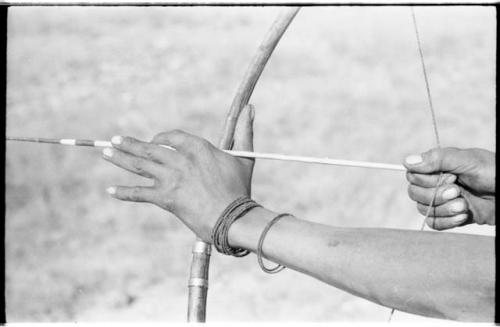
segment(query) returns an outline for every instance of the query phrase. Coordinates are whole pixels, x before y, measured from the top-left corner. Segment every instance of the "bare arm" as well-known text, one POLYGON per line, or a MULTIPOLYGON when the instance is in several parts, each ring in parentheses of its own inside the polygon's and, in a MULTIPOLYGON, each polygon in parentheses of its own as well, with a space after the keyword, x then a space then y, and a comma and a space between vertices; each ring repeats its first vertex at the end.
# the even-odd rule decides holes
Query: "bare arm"
MULTIPOLYGON (((266 236, 263 248, 265 256, 278 263, 316 278, 326 283, 373 302, 405 312, 431 317, 470 321, 493 321, 494 315, 495 283, 494 238, 474 235, 367 228, 337 228, 286 216, 273 226, 266 236)), ((256 208, 231 226, 229 237, 232 246, 245 248, 255 252, 259 237, 264 227, 276 214, 266 209, 256 208)))
MULTIPOLYGON (((374 302, 403 311, 428 316, 461 320, 492 321, 494 304, 494 239, 490 237, 430 232, 420 232, 385 229, 358 229, 331 227, 286 216, 271 228, 265 240, 263 250, 270 259, 344 290, 374 302)), ((114 187, 109 190, 110 194, 119 200, 153 203, 173 213, 198 236, 207 242, 211 242, 210 235, 217 219, 226 206, 241 195, 249 196, 253 164, 252 160, 235 158, 217 149, 205 140, 180 131, 157 134, 151 143, 139 141, 131 138, 113 139, 114 149, 105 149, 104 158, 120 167, 150 179, 155 183, 149 187, 114 187), (168 150, 152 143, 166 144, 174 147, 177 151, 168 150)), ((231 226, 229 233, 229 242, 233 246, 246 248, 254 252, 264 225, 277 214, 263 208, 255 208, 231 226)), ((252 114, 248 107, 242 112, 235 135, 234 148, 241 150, 252 150, 252 114)))

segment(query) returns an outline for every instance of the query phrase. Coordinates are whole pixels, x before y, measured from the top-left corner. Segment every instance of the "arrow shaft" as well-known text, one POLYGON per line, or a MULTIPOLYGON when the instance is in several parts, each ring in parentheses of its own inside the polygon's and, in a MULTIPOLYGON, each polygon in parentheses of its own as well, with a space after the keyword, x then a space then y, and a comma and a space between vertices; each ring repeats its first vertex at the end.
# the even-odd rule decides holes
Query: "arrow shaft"
MULTIPOLYGON (((324 158, 290 155, 270 153, 264 153, 245 151, 221 150, 233 156, 247 158, 297 162, 330 165, 366 168, 404 171, 407 169, 402 165, 373 162, 349 160, 340 159, 324 158)), ((76 146, 101 147, 112 147, 112 143, 108 141, 94 140, 70 139, 31 138, 27 137, 7 137, 7 141, 14 141, 42 143, 76 146)), ((174 148, 164 145, 159 145, 174 151, 174 148)))

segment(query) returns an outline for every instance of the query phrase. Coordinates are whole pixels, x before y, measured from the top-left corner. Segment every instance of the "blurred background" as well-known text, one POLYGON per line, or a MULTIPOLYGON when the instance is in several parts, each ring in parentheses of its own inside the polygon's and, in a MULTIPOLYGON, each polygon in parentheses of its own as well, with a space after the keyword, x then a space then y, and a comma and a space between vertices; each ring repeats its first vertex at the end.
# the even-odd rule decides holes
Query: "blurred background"
MULTIPOLYGON (((40 8, 34 7, 9 9, 7 117, 7 135, 64 138, 109 139, 114 135, 128 135, 149 141, 158 132, 181 128, 216 142, 233 95, 256 48, 281 8, 271 7, 187 7, 139 8, 103 7, 40 8)), ((171 215, 153 205, 118 202, 105 193, 107 185, 148 183, 103 161, 99 149, 8 142, 6 170, 6 296, 8 321, 185 321, 187 303, 187 281, 194 235, 171 215)), ((398 163, 408 154, 423 152, 435 143, 409 7, 311 7, 302 9, 278 45, 250 100, 256 106, 255 151, 398 163)), ((417 7, 416 11, 443 146, 495 148, 495 60, 496 20, 494 7, 417 7)), ((423 219, 407 196, 404 173, 259 160, 254 174, 253 195, 257 201, 276 211, 286 211, 308 220, 344 227, 370 227, 418 229, 423 219)), ((346 293, 288 269, 274 276, 261 272, 254 255, 239 259, 214 254, 211 263, 207 321, 386 321, 390 310, 346 293)), ((494 227, 470 226, 450 231, 494 235, 494 227)), ((423 319, 396 311, 393 321, 423 319)))

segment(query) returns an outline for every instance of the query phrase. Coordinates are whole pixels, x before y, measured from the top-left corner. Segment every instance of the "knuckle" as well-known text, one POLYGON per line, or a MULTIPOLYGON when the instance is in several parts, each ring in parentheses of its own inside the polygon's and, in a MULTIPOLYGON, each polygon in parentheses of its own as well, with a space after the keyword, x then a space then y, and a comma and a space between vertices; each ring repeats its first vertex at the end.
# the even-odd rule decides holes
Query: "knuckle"
POLYGON ((141 159, 137 158, 135 159, 133 159, 132 164, 133 169, 137 171, 138 172, 144 172, 144 168, 143 161, 141 159))
POLYGON ((455 147, 448 146, 450 147, 445 147, 440 150, 441 154, 443 157, 448 156, 454 156, 458 154, 458 153, 462 151, 462 149, 455 147))
POLYGON ((175 129, 173 130, 168 133, 169 135, 170 136, 176 138, 180 138, 184 137, 186 133, 183 131, 179 129, 175 129))
POLYGON ((189 140, 187 136, 188 134, 185 132, 181 130, 177 129, 170 131, 168 137, 174 145, 182 145, 186 144, 189 140))
POLYGON ((175 202, 170 198, 168 197, 162 200, 162 207, 168 211, 172 212, 174 210, 175 204, 175 202))
POLYGON ((175 166, 181 167, 185 167, 191 164, 190 157, 190 153, 184 152, 178 152, 177 161, 177 165, 175 166))
POLYGON ((211 149, 212 147, 212 145, 208 140, 204 139, 198 139, 200 140, 199 143, 202 150, 206 151, 211 149))
POLYGON ((443 152, 442 149, 438 148, 433 148, 428 151, 428 153, 430 158, 435 160, 439 158, 440 157, 442 152, 443 152))
POLYGON ((433 148, 423 153, 424 161, 428 162, 431 166, 432 167, 440 167, 442 164, 443 153, 446 153, 442 150, 444 149, 437 148, 433 148))
POLYGON ((122 138, 122 142, 121 144, 123 145, 127 145, 131 143, 133 139, 131 137, 127 136, 123 136, 122 138))
POLYGON ((144 151, 145 155, 148 159, 154 159, 156 156, 156 150, 155 148, 151 146, 147 146, 144 151))
POLYGON ((198 146, 204 147, 208 147, 210 143, 206 139, 197 137, 196 136, 195 141, 200 145, 198 146))
POLYGON ((185 157, 188 165, 189 165, 196 161, 197 155, 196 156, 197 151, 192 151, 194 152, 189 152, 185 153, 185 157))
POLYGON ((184 134, 184 131, 180 129, 172 129, 174 130, 170 131, 170 134, 173 135, 177 135, 184 134))
POLYGON ((174 191, 178 189, 179 189, 182 184, 183 177, 183 173, 181 170, 177 169, 173 169, 170 175, 169 182, 169 188, 174 191))
POLYGON ((139 188, 137 187, 135 187, 131 189, 129 193, 128 198, 133 201, 137 201, 140 200, 140 195, 141 193, 139 188))
POLYGON ((191 150, 188 157, 192 160, 197 158, 196 154, 205 153, 210 150, 210 143, 206 140, 201 138, 195 137, 193 137, 191 141, 191 150))
POLYGON ((433 160, 435 158, 436 154, 436 149, 432 148, 434 149, 431 149, 422 153, 422 157, 424 158, 424 162, 425 161, 433 160))
POLYGON ((462 151, 462 150, 456 147, 446 147, 442 149, 443 153, 447 155, 452 155, 458 152, 462 151))
POLYGON ((428 187, 432 187, 433 189, 437 186, 441 186, 445 184, 445 182, 444 184, 445 179, 440 179, 441 177, 437 175, 432 175, 432 176, 428 178, 426 185, 428 187))
POLYGON ((157 143, 155 142, 160 142, 166 139, 166 138, 168 134, 167 132, 162 132, 157 134, 153 137, 152 142, 157 143))

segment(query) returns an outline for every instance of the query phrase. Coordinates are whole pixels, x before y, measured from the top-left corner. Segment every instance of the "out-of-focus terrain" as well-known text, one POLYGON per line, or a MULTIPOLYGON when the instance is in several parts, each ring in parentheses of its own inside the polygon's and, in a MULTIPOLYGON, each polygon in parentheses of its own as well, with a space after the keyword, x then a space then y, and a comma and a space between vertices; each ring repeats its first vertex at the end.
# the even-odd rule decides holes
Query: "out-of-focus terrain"
MULTIPOLYGON (((107 139, 114 135, 128 135, 147 140, 160 131, 181 128, 216 142, 233 94, 259 42, 280 9, 231 7, 167 8, 10 8, 9 12, 7 135, 107 139)), ((8 143, 6 171, 6 293, 8 321, 134 321, 155 320, 184 321, 186 312, 187 281, 193 236, 175 217, 151 205, 119 202, 104 193, 107 185, 145 182, 102 161, 99 150, 46 145, 8 143)), ((251 101, 256 107, 255 146, 258 151, 397 163, 408 154, 425 151, 434 145, 432 126, 409 8, 403 7, 303 8, 281 41, 258 84, 251 101)), ((495 8, 481 7, 416 8, 443 146, 495 148, 495 8)), ((257 162, 252 193, 257 201, 277 211, 287 211, 309 220, 344 227, 372 227, 418 229, 423 219, 407 196, 404 173, 264 161, 257 162)), ((275 276, 262 273, 253 254, 240 260, 214 254, 211 263, 208 320, 269 321, 384 321, 390 311, 288 269, 275 276)), ((492 227, 472 226, 452 231, 493 235, 492 227)), ((394 320, 414 319, 409 315, 396 313, 394 320)))

